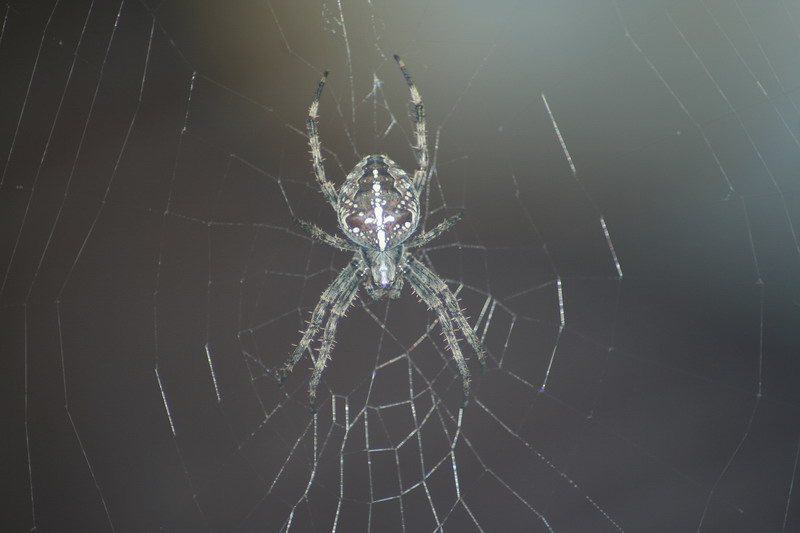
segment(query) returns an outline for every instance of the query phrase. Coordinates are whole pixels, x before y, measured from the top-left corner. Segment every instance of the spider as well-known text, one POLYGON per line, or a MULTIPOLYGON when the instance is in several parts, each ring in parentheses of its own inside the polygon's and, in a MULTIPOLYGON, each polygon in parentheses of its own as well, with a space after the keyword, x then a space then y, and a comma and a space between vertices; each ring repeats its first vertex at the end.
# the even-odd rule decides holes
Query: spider
POLYGON ((455 225, 463 217, 460 213, 446 219, 428 231, 415 235, 420 221, 420 194, 428 176, 428 152, 423 104, 419 93, 402 60, 395 54, 395 59, 410 90, 415 141, 414 151, 418 167, 411 177, 386 155, 369 155, 361 159, 345 179, 338 192, 326 177, 321 152, 317 111, 328 73, 324 73, 315 92, 306 123, 315 177, 325 198, 337 214, 338 226, 347 239, 327 233, 312 223, 296 219, 297 224, 314 239, 340 250, 354 253, 353 258, 322 294, 298 345, 275 374, 282 384, 322 329, 321 343, 309 384, 309 399, 311 411, 315 410, 317 390, 327 361, 331 355, 338 323, 352 303, 361 284, 373 299, 399 298, 404 279, 408 281, 415 293, 436 313, 447 344, 452 353, 461 376, 465 403, 470 395, 470 372, 455 335, 458 327, 480 360, 481 368, 485 366, 485 349, 464 315, 455 297, 442 279, 411 254, 411 250, 425 245, 455 225))

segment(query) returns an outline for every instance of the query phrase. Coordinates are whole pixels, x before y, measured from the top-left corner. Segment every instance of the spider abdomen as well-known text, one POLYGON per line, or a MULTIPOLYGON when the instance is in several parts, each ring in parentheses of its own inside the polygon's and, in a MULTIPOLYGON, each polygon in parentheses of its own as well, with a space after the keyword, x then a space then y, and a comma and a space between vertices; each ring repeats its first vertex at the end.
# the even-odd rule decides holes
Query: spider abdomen
POLYGON ((383 155, 370 155, 363 158, 348 175, 339 193, 338 211, 339 225, 348 238, 361 247, 384 251, 400 245, 407 240, 416 229, 418 224, 419 202, 412 181, 406 173, 390 159, 383 155))

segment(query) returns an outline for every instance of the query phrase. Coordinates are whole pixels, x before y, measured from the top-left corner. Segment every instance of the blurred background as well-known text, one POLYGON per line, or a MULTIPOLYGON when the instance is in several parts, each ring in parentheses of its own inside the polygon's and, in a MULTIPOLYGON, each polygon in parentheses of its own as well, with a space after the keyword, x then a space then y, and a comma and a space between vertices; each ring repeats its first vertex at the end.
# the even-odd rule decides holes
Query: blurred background
POLYGON ((800 529, 800 497, 796 486, 800 448, 800 239, 800 2, 784 0, 383 1, 379 0, 95 1, 11 1, 0 7, 0 295, 5 519, 7 531, 217 532, 284 531, 788 532, 800 529), (322 71, 331 71, 319 113, 327 175, 337 186, 363 155, 384 152, 411 173, 415 166, 407 88, 392 58, 401 54, 425 102, 433 170, 424 198, 426 228, 461 210, 463 222, 418 254, 457 294, 490 353, 482 375, 466 343, 463 348, 475 377, 473 399, 462 409, 460 377, 432 313, 406 288, 400 300, 371 302, 363 291, 342 322, 313 416, 307 406, 308 358, 279 386, 269 372, 289 355, 322 291, 351 258, 305 237, 291 221, 299 216, 335 233, 337 223, 312 174, 304 126, 308 107, 322 71))

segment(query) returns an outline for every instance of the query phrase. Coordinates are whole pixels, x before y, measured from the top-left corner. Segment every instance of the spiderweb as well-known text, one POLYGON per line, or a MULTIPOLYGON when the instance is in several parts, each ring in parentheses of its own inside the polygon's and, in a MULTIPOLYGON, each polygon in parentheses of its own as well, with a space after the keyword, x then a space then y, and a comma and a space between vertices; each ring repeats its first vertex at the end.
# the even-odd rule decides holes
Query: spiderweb
POLYGON ((11 531, 568 531, 795 531, 800 525, 797 479, 800 448, 798 177, 800 166, 800 3, 780 0, 453 3, 316 0, 305 2, 122 1, 8 2, 0 31, 2 114, 0 133, 2 372, 6 379, 4 522, 11 531), (307 409, 308 362, 298 366, 281 388, 268 372, 287 357, 325 287, 351 258, 305 237, 291 221, 298 216, 335 232, 335 220, 312 176, 304 128, 305 115, 321 71, 331 71, 319 119, 328 175, 338 185, 361 155, 386 152, 409 172, 414 166, 407 88, 390 57, 402 54, 426 104, 433 171, 424 199, 426 229, 462 209, 466 219, 419 254, 457 294, 490 353, 488 369, 480 375, 473 355, 474 397, 462 407, 460 378, 433 315, 406 290, 401 300, 372 302, 363 292, 339 327, 338 341, 321 386, 317 414, 307 409))

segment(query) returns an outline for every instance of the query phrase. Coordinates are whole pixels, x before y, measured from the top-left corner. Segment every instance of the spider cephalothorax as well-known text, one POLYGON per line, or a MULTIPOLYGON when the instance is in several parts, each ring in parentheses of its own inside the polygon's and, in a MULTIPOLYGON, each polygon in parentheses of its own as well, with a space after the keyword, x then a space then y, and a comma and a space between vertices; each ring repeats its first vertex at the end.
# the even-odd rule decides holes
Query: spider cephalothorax
POLYGON ((327 360, 332 350, 338 321, 350 306, 361 282, 372 298, 398 298, 405 278, 420 298, 436 313, 449 348, 452 352, 462 378, 465 400, 470 395, 470 372, 458 343, 455 330, 460 329, 484 366, 484 348, 463 313, 455 297, 443 280, 408 251, 425 245, 458 222, 460 214, 448 218, 429 231, 415 236, 419 223, 419 197, 428 174, 428 156, 423 105, 418 91, 400 58, 394 56, 409 87, 413 106, 412 117, 415 127, 417 169, 411 177, 386 155, 370 155, 363 158, 348 175, 338 192, 326 178, 322 160, 317 118, 320 97, 327 77, 327 71, 322 77, 315 93, 306 122, 315 176, 326 199, 337 213, 338 225, 348 240, 328 234, 314 224, 299 220, 298 224, 314 238, 343 251, 354 252, 354 257, 323 293, 298 346, 276 373, 282 383, 324 326, 319 352, 314 361, 314 370, 309 383, 310 406, 314 409, 317 389, 327 360))

